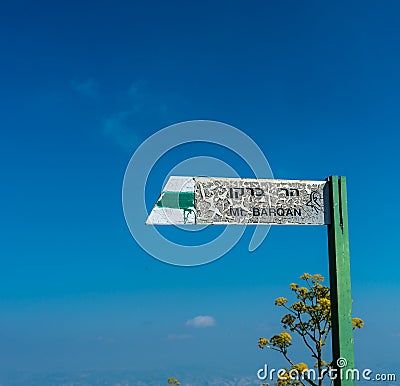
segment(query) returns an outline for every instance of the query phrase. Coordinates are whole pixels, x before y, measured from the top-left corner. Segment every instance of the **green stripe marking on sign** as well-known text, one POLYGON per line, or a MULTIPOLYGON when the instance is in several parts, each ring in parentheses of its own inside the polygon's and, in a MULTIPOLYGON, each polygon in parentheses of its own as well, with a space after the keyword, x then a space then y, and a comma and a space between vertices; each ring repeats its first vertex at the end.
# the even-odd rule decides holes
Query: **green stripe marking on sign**
POLYGON ((158 207, 162 207, 178 209, 184 209, 186 210, 190 208, 194 208, 194 192, 167 192, 169 191, 163 193, 161 197, 158 201, 157 204, 158 207))
POLYGON ((194 212, 195 205, 194 203, 195 197, 194 192, 175 192, 165 191, 156 203, 157 207, 162 207, 166 208, 179 209, 183 210, 184 220, 185 224, 189 215, 189 214, 194 212))

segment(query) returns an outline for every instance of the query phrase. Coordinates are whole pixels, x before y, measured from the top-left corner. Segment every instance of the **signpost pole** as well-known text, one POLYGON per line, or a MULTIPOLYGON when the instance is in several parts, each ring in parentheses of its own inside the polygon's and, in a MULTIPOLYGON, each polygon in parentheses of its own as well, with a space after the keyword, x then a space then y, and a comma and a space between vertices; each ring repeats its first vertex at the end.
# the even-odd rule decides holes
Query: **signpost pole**
POLYGON ((329 272, 330 278, 331 307, 332 317, 332 343, 333 363, 338 372, 338 377, 334 382, 335 386, 354 386, 355 382, 350 371, 350 377, 345 376, 347 370, 354 369, 354 344, 352 322, 352 304, 350 274, 350 262, 348 228, 348 215, 347 202, 346 177, 331 176, 327 180, 329 184, 330 195, 330 213, 331 221, 328 227, 329 272), (339 376, 339 371, 343 372, 343 380, 339 376))

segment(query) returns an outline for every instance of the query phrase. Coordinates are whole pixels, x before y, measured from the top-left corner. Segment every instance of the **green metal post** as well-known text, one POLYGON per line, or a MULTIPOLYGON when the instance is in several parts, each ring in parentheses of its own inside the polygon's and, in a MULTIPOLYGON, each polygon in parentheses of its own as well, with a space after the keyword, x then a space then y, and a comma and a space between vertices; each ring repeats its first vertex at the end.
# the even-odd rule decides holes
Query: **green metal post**
POLYGON ((355 381, 353 378, 351 369, 354 369, 354 344, 352 322, 352 301, 351 292, 350 269, 349 239, 348 232, 348 217, 347 202, 346 177, 331 176, 327 180, 329 184, 330 210, 331 223, 328 228, 329 269, 330 281, 331 302, 332 318, 332 343, 333 363, 337 371, 338 378, 334 381, 334 386, 355 386, 355 381), (339 374, 344 374, 341 380, 339 374))

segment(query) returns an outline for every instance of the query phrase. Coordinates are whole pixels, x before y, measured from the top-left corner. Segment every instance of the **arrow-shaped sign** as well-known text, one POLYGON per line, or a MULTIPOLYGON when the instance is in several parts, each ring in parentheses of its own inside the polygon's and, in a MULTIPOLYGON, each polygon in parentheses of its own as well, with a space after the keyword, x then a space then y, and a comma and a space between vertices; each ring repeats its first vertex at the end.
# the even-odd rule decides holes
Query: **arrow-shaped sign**
POLYGON ((193 177, 171 176, 148 218, 146 223, 157 225, 186 224, 190 225, 199 224, 262 224, 295 225, 326 225, 330 223, 329 212, 328 185, 326 181, 285 180, 267 179, 223 178, 193 177))

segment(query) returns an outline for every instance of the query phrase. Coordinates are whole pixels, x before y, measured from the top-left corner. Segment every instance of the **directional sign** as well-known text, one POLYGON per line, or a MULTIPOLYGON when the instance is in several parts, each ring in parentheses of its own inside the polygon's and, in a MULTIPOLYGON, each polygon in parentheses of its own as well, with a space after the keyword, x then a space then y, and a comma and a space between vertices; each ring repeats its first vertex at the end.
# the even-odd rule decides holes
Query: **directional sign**
MULTIPOLYGON (((328 225, 329 266, 332 321, 332 352, 334 365, 340 359, 345 358, 347 362, 346 369, 354 369, 354 354, 352 324, 352 304, 350 278, 350 264, 347 211, 347 190, 345 177, 331 176, 325 181, 284 180, 228 178, 184 177, 170 177, 146 222, 148 224, 162 225, 177 224, 222 224, 233 225, 237 224, 328 225)), ((354 380, 336 378, 334 382, 335 386, 355 386, 354 380)))
POLYGON ((164 225, 177 224, 264 224, 287 225, 326 225, 330 223, 329 196, 327 181, 280 180, 264 179, 189 177, 181 177, 171 176, 146 222, 148 224, 164 225))

